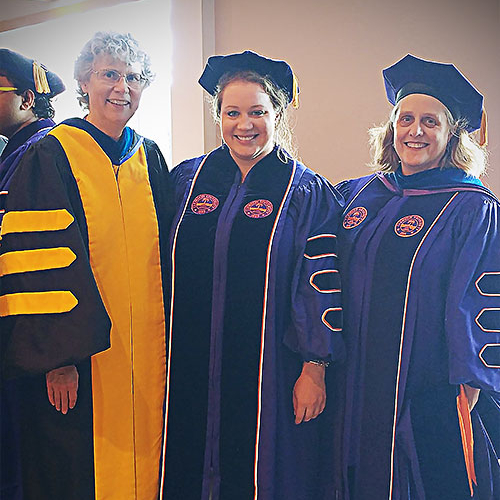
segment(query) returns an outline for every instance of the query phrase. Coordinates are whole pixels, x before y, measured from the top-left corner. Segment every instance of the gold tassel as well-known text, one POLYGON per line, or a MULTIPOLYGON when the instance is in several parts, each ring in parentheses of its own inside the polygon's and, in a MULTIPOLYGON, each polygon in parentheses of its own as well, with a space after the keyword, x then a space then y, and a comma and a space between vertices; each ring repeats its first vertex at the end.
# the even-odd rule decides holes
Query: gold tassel
POLYGON ((33 64, 33 72, 35 87, 36 92, 42 94, 50 94, 51 92, 47 79, 46 72, 45 70, 38 62, 34 61, 33 64))
POLYGON ((294 73, 293 75, 293 84, 292 99, 291 103, 293 107, 293 108, 297 109, 299 106, 299 90, 298 81, 294 73))
POLYGON ((482 146, 486 146, 488 143, 487 122, 487 116, 486 111, 483 107, 482 113, 481 124, 479 131, 479 145, 482 146))

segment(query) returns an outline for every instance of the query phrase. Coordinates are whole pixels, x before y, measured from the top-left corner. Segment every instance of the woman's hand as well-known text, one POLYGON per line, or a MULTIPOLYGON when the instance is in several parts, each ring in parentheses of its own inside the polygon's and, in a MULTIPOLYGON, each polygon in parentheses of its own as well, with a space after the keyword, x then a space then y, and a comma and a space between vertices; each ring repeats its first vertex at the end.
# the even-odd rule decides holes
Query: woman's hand
POLYGON ((479 398, 480 390, 472 387, 466 384, 463 384, 465 394, 467 398, 468 402, 469 411, 472 411, 479 398))
POLYGON ((68 413, 68 409, 72 409, 76 406, 79 375, 76 366, 70 365, 52 370, 46 373, 46 381, 48 397, 50 402, 56 409, 64 414, 68 413))
POLYGON ((295 384, 293 392, 293 404, 296 424, 308 421, 315 418, 324 410, 326 402, 325 375, 325 366, 304 362, 301 374, 295 384))

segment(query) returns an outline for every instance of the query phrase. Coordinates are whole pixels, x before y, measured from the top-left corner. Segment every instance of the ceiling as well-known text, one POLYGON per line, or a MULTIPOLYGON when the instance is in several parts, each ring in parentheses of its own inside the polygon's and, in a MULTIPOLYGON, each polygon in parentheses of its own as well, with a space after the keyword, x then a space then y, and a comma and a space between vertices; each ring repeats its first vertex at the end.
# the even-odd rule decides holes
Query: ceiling
POLYGON ((67 14, 86 11, 91 9, 100 8, 112 5, 136 0, 2 0, 0 12, 0 32, 7 31, 24 26, 36 24, 63 16, 67 14))

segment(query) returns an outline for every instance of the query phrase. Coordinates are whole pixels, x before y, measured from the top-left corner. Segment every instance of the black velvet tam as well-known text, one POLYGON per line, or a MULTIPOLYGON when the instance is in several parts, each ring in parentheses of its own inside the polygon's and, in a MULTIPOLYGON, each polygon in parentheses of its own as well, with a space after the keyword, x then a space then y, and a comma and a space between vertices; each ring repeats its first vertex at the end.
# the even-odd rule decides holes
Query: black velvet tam
POLYGON ((217 55, 209 57, 202 75, 199 80, 200 85, 208 92, 212 95, 215 95, 220 78, 227 73, 234 73, 242 71, 253 71, 260 75, 267 77, 279 88, 283 90, 287 94, 289 104, 298 93, 298 87, 292 69, 289 64, 284 61, 271 59, 248 50, 241 53, 237 53, 226 55, 217 55))
POLYGON ((0 73, 4 74, 10 80, 14 80, 17 86, 23 86, 19 90, 30 89, 39 94, 45 94, 52 97, 64 91, 65 86, 61 79, 54 73, 48 70, 46 67, 32 59, 26 57, 18 53, 6 48, 0 48, 0 73))

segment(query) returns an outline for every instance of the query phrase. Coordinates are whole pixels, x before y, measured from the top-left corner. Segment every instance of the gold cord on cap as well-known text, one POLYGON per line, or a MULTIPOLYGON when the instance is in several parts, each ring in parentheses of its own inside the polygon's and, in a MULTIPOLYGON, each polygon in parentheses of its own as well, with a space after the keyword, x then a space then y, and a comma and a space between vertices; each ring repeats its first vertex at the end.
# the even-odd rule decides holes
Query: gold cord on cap
POLYGON ((482 146, 486 146, 488 143, 487 122, 487 116, 485 108, 483 108, 482 113, 481 123, 479 131, 479 145, 482 146))
POLYGON ((45 70, 38 62, 34 61, 33 64, 33 72, 35 88, 36 92, 43 94, 50 94, 51 92, 47 79, 46 72, 45 70))
POLYGON ((293 84, 292 99, 291 103, 293 107, 293 108, 297 109, 299 106, 299 92, 298 81, 294 73, 293 75, 293 84))

